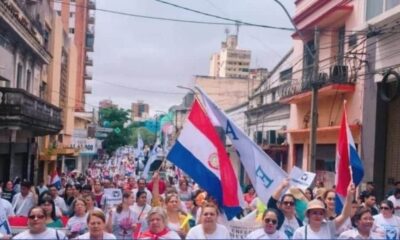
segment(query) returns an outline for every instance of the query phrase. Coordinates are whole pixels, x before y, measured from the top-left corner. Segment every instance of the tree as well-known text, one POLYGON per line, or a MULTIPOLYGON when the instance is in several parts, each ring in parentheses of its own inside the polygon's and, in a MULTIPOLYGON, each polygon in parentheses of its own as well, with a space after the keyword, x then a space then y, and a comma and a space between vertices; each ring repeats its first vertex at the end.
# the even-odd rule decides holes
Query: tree
POLYGON ((132 136, 130 144, 134 146, 136 146, 138 133, 139 132, 144 144, 149 146, 154 144, 155 142, 155 133, 154 133, 150 131, 145 127, 134 127, 136 126, 132 124, 131 126, 133 126, 132 129, 132 136))
POLYGON ((111 128, 113 129, 113 132, 109 133, 107 137, 103 142, 103 148, 108 152, 106 153, 112 154, 117 148, 121 146, 128 145, 132 136, 131 132, 129 127, 124 127, 130 118, 129 119, 129 114, 130 114, 129 110, 119 109, 115 107, 100 109, 99 116, 100 114, 100 125, 104 127, 111 128))

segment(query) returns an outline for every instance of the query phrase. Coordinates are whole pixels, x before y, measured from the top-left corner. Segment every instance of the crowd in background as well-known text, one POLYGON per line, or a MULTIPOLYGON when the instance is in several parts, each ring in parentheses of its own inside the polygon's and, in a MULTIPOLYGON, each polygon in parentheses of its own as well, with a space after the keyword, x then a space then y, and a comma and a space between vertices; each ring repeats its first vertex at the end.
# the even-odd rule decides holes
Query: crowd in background
MULTIPOLYGON (((173 166, 163 163, 159 169, 151 173, 148 178, 139 177, 131 152, 123 149, 105 163, 93 162, 85 173, 74 172, 60 175, 60 182, 55 182, 51 179, 34 186, 30 182, 17 178, 13 181, 8 181, 1 185, 0 213, 5 213, 6 219, 0 219, 0 239, 158 239, 231 239, 228 221, 214 199, 210 196, 188 177, 173 166), (119 189, 123 200, 115 205, 106 193, 108 189, 119 189)), ((245 189, 244 199, 246 207, 237 219, 245 218, 255 212, 254 225, 260 227, 247 235, 247 239, 330 239, 334 238, 347 239, 400 239, 400 182, 396 182, 383 201, 377 202, 373 183, 367 183, 367 188, 359 193, 351 183, 348 188, 348 196, 345 200, 341 213, 335 209, 337 199, 335 189, 326 189, 321 182, 317 182, 313 188, 301 189, 290 188, 288 180, 281 183, 267 203, 263 203, 258 197, 253 187, 249 184, 245 189)))

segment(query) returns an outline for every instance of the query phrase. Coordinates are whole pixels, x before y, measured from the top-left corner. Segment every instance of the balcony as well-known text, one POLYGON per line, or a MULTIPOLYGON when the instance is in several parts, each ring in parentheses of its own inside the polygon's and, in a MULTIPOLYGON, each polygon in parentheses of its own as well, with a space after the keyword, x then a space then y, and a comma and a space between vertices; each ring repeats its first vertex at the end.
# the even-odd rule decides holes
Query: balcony
MULTIPOLYGON (((318 97, 331 96, 340 93, 351 93, 355 91, 355 83, 348 75, 348 70, 347 66, 335 65, 331 67, 329 74, 325 73, 319 73, 319 79, 316 83, 319 87, 318 93, 318 97)), ((300 81, 291 81, 287 83, 287 85, 282 86, 280 95, 281 97, 280 102, 288 104, 295 104, 303 102, 311 101, 312 79, 312 68, 305 68, 303 71, 303 79, 300 81)))
POLYGON ((92 80, 93 79, 92 75, 93 74, 89 72, 85 72, 84 79, 87 80, 92 80))
POLYGON ((86 57, 85 61, 85 65, 88 66, 93 66, 93 61, 90 57, 86 57))
POLYGON ((92 87, 88 85, 85 85, 84 93, 87 94, 92 94, 92 87))
MULTIPOLYGON (((311 30, 316 26, 320 28, 334 28, 339 27, 343 25, 345 19, 349 17, 352 12, 355 4, 350 1, 336 0, 296 0, 296 12, 293 20, 299 30, 302 31, 311 30)), ((291 36, 297 38, 300 36, 296 33, 291 36)), ((311 35, 312 31, 310 31, 311 35)))
POLYGON ((10 32, 10 34, 16 35, 17 41, 22 43, 26 46, 23 47, 29 48, 40 61, 47 64, 51 61, 51 56, 43 46, 42 47, 43 41, 42 36, 38 33, 38 29, 32 24, 19 5, 15 4, 14 5, 14 1, 10 1, 0 0, 0 25, 6 27, 6 32, 10 32))
POLYGON ((94 33, 92 33, 88 31, 86 35, 86 46, 85 46, 87 51, 89 52, 93 52, 94 50, 94 33))
POLYGON ((91 24, 95 24, 95 19, 94 14, 93 16, 89 16, 88 19, 88 23, 91 24))
POLYGON ((96 2, 93 0, 92 0, 88 2, 88 9, 91 10, 96 10, 96 2))
POLYGON ((22 89, 0 87, 0 95, 1 99, 0 104, 0 128, 6 129, 9 128, 32 131, 35 136, 40 136, 52 134, 56 134, 63 128, 62 124, 61 115, 62 109, 48 103, 42 99, 33 95, 22 89))

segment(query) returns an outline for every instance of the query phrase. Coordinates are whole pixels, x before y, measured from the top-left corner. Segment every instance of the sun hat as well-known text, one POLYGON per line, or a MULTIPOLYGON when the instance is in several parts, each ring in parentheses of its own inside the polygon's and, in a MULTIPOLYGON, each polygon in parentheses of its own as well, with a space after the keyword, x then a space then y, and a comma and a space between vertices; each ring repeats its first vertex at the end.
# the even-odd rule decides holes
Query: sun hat
POLYGON ((306 212, 308 212, 310 210, 317 209, 321 209, 325 211, 325 206, 323 202, 317 199, 315 199, 308 202, 306 212))

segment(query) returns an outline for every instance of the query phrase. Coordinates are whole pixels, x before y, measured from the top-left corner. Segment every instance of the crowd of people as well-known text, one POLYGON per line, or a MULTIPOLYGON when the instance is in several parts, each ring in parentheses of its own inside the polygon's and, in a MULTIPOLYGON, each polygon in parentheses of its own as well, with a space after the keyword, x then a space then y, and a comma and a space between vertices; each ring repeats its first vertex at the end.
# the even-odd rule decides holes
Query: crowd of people
MULTIPOLYGON (((170 166, 163 165, 163 174, 155 170, 148 179, 138 176, 134 164, 135 159, 130 151, 121 150, 105 164, 93 163, 88 171, 83 174, 76 172, 61 175, 61 184, 47 184, 43 182, 36 186, 25 180, 7 181, 1 189, 0 210, 0 239, 228 239, 232 238, 230 224, 212 196, 211 197, 187 176, 170 166), (110 189, 119 191, 121 198, 117 204, 109 193, 110 189)), ((382 202, 377 203, 373 183, 368 183, 366 190, 358 194, 354 186, 349 185, 341 212, 337 213, 335 209, 336 195, 335 189, 327 189, 319 182, 312 188, 303 190, 290 188, 288 179, 281 183, 267 203, 261 201, 251 185, 245 188, 244 200, 246 207, 238 219, 247 219, 255 227, 244 236, 249 239, 400 239, 400 181, 382 202), (256 217, 248 218, 253 212, 256 217)))

